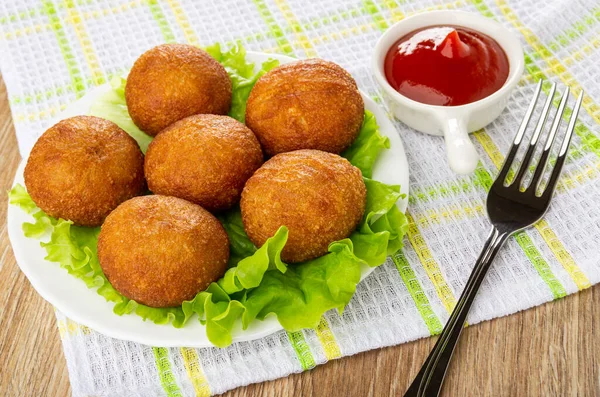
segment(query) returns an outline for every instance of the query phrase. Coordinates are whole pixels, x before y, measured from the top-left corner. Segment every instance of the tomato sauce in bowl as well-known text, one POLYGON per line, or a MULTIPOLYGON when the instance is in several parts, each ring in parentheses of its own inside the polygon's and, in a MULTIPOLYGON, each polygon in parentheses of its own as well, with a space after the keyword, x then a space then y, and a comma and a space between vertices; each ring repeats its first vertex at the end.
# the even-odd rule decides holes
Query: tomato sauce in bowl
POLYGON ((510 68, 508 58, 501 46, 492 38, 480 32, 460 26, 431 26, 408 33, 400 38, 387 52, 384 65, 385 76, 390 85, 399 93, 415 101, 431 105, 448 106, 458 106, 474 102, 484 98, 499 90, 507 80, 510 68))

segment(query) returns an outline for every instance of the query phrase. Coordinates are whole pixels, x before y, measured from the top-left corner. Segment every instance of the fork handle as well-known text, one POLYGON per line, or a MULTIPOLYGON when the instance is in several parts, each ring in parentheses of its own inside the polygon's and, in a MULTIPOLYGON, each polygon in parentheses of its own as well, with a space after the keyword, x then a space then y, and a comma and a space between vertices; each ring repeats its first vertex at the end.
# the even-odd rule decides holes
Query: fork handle
POLYGON ((438 397, 448 366, 465 324, 468 313, 483 280, 491 264, 499 249, 507 239, 509 233, 500 231, 492 226, 490 234, 475 265, 463 292, 460 297, 434 348, 423 365, 420 371, 403 397, 438 397))

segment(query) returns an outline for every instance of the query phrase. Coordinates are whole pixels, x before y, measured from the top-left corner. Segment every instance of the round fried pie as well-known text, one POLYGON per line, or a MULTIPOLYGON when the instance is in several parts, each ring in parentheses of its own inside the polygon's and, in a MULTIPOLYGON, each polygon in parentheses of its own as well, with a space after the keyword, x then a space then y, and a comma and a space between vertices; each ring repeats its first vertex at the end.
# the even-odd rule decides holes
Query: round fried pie
POLYGON ((50 128, 40 137, 32 149, 24 171, 25 184, 31 197, 38 207, 51 216, 72 221, 77 225, 86 226, 99 226, 108 214, 122 202, 143 193, 145 186, 143 167, 143 155, 136 141, 114 123, 97 117, 87 116, 75 116, 61 121, 50 128))
POLYGON ((352 76, 337 64, 319 59, 309 59, 282 65, 268 72, 258 80, 252 90, 247 103, 246 114, 246 123, 258 137, 266 154, 271 156, 279 153, 301 149, 316 149, 339 154, 352 143, 359 133, 364 116, 364 103, 352 76))
POLYGON ((152 136, 156 136, 161 130, 178 120, 194 114, 226 114, 230 108, 232 92, 232 84, 224 67, 205 51, 194 46, 183 44, 164 44, 150 49, 139 57, 134 64, 127 79, 125 90, 125 96, 129 114, 136 125, 143 131, 152 136))
POLYGON ((151 307, 172 307, 181 305, 183 301, 193 299, 197 293, 205 289, 224 274, 229 256, 229 241, 224 228, 214 216, 199 206, 179 198, 156 195, 150 195, 133 198, 122 204, 108 216, 101 229, 98 242, 98 258, 103 271, 114 288, 127 298, 151 307))
POLYGON ((338 155, 315 150, 300 150, 276 155, 266 162, 247 182, 242 194, 241 205, 242 218, 245 230, 252 242, 259 247, 284 224, 289 230, 288 240, 282 252, 282 260, 289 262, 300 262, 327 254, 329 243, 348 237, 359 223, 365 210, 366 200, 366 189, 360 170, 338 155))
POLYGON ((155 193, 180 197, 198 204, 211 211, 218 211, 227 209, 238 203, 245 182, 263 162, 263 156, 259 142, 251 130, 243 124, 228 116, 206 115, 195 115, 176 122, 158 135, 150 144, 146 154, 145 165, 145 173, 150 190, 155 193))

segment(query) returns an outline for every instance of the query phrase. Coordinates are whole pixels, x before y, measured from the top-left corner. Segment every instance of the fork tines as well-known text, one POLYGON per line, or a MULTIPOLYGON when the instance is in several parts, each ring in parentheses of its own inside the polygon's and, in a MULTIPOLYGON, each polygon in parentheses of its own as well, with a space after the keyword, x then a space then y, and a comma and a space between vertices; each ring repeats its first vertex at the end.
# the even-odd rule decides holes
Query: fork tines
MULTIPOLYGON (((558 109, 553 119, 552 125, 546 138, 544 147, 530 182, 523 192, 535 195, 538 189, 548 162, 548 158, 552 148, 565 111, 570 89, 566 87, 559 104, 558 109)), ((540 116, 531 138, 526 152, 519 166, 515 177, 509 186, 514 189, 519 190, 529 167, 533 156, 545 126, 556 89, 556 83, 553 83, 548 94, 540 116)), ((553 191, 563 166, 571 140, 584 94, 582 90, 579 94, 569 119, 569 123, 557 156, 554 167, 551 172, 548 182, 541 196, 551 195, 553 191)), ((511 149, 497 178, 496 183, 504 184, 524 137, 526 131, 535 109, 544 81, 540 80, 537 85, 534 96, 527 110, 514 141, 511 149)))

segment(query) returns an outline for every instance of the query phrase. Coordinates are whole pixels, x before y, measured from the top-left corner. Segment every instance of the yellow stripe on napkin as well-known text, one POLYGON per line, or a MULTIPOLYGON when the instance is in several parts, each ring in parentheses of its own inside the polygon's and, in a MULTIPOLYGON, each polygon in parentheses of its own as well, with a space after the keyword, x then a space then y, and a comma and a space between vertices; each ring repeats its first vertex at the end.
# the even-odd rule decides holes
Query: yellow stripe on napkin
POLYGON ((376 27, 375 22, 371 23, 363 24, 356 26, 354 26, 329 33, 323 34, 313 38, 311 42, 317 45, 328 42, 331 42, 343 39, 348 37, 351 35, 357 35, 362 33, 366 33, 372 30, 376 27))
POLYGON ((68 21, 74 28, 77 37, 83 51, 84 57, 89 68, 92 74, 92 79, 95 85, 100 85, 106 82, 105 78, 94 49, 79 12, 75 6, 73 0, 66 0, 65 4, 68 10, 68 21))
POLYGON ((414 250, 418 256, 429 278, 434 286, 438 296, 449 314, 451 313, 456 304, 456 299, 445 279, 438 264, 434 258, 431 252, 419 230, 411 214, 407 212, 408 228, 407 236, 414 250))
POLYGON ((404 14, 400 9, 397 2, 394 0, 384 0, 383 3, 386 8, 390 11, 392 21, 397 21, 401 20, 405 18, 404 14))
POLYGON ((579 49, 578 51, 574 52, 568 57, 564 59, 565 66, 572 66, 575 62, 583 60, 585 56, 589 55, 596 49, 600 48, 600 37, 598 37, 593 39, 587 44, 579 49))
POLYGON ((252 0, 258 11, 261 17, 267 26, 273 38, 276 42, 280 50, 286 55, 293 55, 293 51, 292 47, 287 38, 275 19, 269 8, 266 4, 264 0, 252 0))
POLYGON ((332 360, 341 357, 341 351, 339 346, 336 341, 335 337, 324 315, 315 330, 318 338, 324 350, 325 355, 328 360, 332 360))
POLYGON ((293 31, 295 36, 308 57, 317 57, 317 53, 314 48, 311 42, 303 30, 296 17, 285 0, 273 0, 283 15, 285 20, 289 24, 293 31))
POLYGON ((202 370, 196 349, 184 347, 180 349, 186 371, 195 391, 197 397, 207 397, 211 395, 210 386, 202 370))
POLYGON ((558 260, 576 284, 579 290, 582 290, 590 287, 591 285, 590 281, 582 271, 576 264, 572 257, 545 220, 540 220, 535 226, 536 228, 558 260))
POLYGON ((57 323, 58 328, 61 339, 63 339, 68 335, 72 336, 75 335, 85 335, 90 334, 91 330, 87 326, 81 325, 67 318, 66 320, 58 320, 57 323))
POLYGON ((187 17, 180 4, 178 0, 167 0, 168 3, 175 17, 177 23, 183 32, 186 40, 189 44, 196 46, 200 46, 199 41, 192 28, 187 17))

